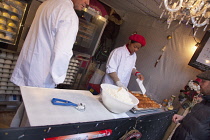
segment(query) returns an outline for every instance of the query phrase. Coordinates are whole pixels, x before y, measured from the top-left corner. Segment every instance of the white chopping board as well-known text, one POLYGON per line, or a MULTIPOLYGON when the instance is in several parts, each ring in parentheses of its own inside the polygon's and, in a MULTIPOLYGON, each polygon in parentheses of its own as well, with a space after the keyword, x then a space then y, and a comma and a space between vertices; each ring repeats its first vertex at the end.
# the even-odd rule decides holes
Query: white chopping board
POLYGON ((81 122, 98 121, 112 119, 116 118, 103 106, 103 104, 98 101, 89 91, 81 90, 72 90, 56 89, 42 88, 30 87, 22 86, 24 87, 20 87, 23 100, 26 110, 27 115, 31 126, 36 126, 53 125, 57 124, 76 123, 81 122), (77 111, 74 107, 70 106, 66 106, 54 105, 50 102, 52 98, 58 98, 71 101, 72 102, 78 104, 83 102, 86 106, 86 110, 83 112, 77 111))

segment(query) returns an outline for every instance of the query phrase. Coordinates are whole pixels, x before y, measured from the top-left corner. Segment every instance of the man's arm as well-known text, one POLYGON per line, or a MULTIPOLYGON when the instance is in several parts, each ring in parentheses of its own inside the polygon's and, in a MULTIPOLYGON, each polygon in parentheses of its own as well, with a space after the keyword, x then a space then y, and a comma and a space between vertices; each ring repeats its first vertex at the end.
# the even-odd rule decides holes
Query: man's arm
POLYGON ((109 73, 109 75, 115 83, 118 81, 120 81, 118 77, 116 72, 111 72, 113 73, 109 73))
POLYGON ((73 54, 72 49, 76 38, 77 32, 76 28, 78 28, 78 22, 73 19, 71 20, 66 20, 60 21, 57 29, 55 38, 52 56, 52 60, 51 73, 53 80, 56 84, 62 83, 64 81, 68 67, 69 61, 73 54))

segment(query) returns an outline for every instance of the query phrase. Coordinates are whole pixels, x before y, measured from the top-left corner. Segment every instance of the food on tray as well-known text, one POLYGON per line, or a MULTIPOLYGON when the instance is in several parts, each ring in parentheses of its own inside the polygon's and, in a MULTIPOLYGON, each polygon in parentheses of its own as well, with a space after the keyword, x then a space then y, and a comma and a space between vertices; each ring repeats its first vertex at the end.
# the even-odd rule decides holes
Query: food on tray
POLYGON ((18 21, 19 20, 17 16, 13 15, 12 14, 11 19, 18 21))
POLYGON ((8 12, 4 12, 1 14, 5 17, 10 18, 10 14, 8 12))
POLYGON ((7 27, 7 31, 10 32, 14 32, 12 28, 11 27, 7 27))
POLYGON ((15 4, 19 6, 23 6, 23 4, 22 3, 18 1, 14 1, 15 4))
POLYGON ((0 38, 4 38, 4 33, 1 33, 0 31, 0 38))
POLYGON ((15 28, 17 28, 16 24, 12 21, 10 20, 8 20, 8 26, 15 28))
POLYGON ((18 10, 16 8, 12 7, 12 12, 17 13, 18 13, 18 10))
POLYGON ((0 23, 2 24, 6 24, 6 19, 2 17, 0 17, 0 23))
POLYGON ((91 38, 85 35, 79 34, 78 33, 79 36, 85 39, 89 39, 91 38))
POLYGON ((160 105, 154 101, 150 99, 150 98, 145 95, 137 93, 135 93, 129 92, 132 94, 139 100, 139 104, 136 106, 139 108, 145 108, 143 109, 152 108, 160 108, 160 105))
POLYGON ((3 8, 9 10, 12 8, 4 2, 1 4, 3 4, 3 8))
POLYGON ((5 30, 5 26, 1 24, 0 25, 0 30, 5 30))
POLYGON ((12 35, 8 34, 5 36, 5 39, 10 40, 12 40, 12 35))

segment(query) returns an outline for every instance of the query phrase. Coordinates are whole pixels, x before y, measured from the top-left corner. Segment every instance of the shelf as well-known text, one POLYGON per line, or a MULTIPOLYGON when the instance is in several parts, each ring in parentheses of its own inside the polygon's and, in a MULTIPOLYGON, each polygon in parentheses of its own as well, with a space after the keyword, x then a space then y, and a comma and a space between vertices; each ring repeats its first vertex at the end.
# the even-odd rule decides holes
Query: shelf
POLYGON ((1 79, 0 81, 5 82, 10 82, 9 79, 10 78, 6 78, 9 80, 5 80, 1 79))
POLYGON ((68 68, 67 72, 70 72, 68 71, 73 70, 78 71, 79 67, 71 67, 73 68, 68 68))
POLYGON ((67 72, 68 74, 65 75, 70 76, 76 77, 75 76, 77 75, 73 74, 75 73, 67 72))
MULTIPOLYGON (((5 63, 0 62, 0 64, 8 65, 12 65, 15 66, 17 64, 15 63, 16 64, 11 63, 13 64, 8 64, 4 62, 5 63)), ((7 69, 9 68, 4 68, 7 69)))
POLYGON ((68 70, 66 75, 74 75, 74 74, 78 73, 78 71, 72 72, 68 72, 68 70))
POLYGON ((17 111, 18 106, 14 108, 9 108, 3 107, 5 108, 0 108, 0 112, 13 112, 17 111))
MULTIPOLYGON (((20 91, 20 89, 0 89, 0 90, 11 91, 20 91)), ((8 85, 7 87, 9 87, 8 85)))
POLYGON ((84 24, 88 26, 89 27, 82 26, 89 29, 90 28, 94 28, 95 26, 95 24, 89 22, 81 18, 79 18, 79 21, 83 23, 81 24, 84 24))
MULTIPOLYGON (((14 21, 16 24, 20 24, 20 20, 15 20, 11 18, 5 17, 7 16, 0 15, 0 17, 5 18, 8 20, 14 21)), ((11 16, 11 15, 10 14, 10 16, 11 16)))
MULTIPOLYGON (((80 34, 79 32, 77 36, 87 40, 91 40, 93 38, 88 37, 90 36, 80 34), (87 38, 86 39, 86 37, 87 37, 87 38)), ((91 35, 91 37, 92 37, 92 36, 91 35)))
POLYGON ((72 82, 76 79, 74 77, 72 78, 65 78, 64 82, 65 81, 72 82))
MULTIPOLYGON (((10 31, 0 29, 0 31, 8 34, 16 35, 16 33, 14 32, 8 32, 10 31)), ((9 25, 9 27, 10 27, 10 26, 9 25)))
POLYGON ((6 78, 10 79, 10 76, 6 76, 0 75, 1 78, 6 78))
POLYGON ((74 63, 79 64, 80 62, 80 61, 74 58, 75 59, 71 59, 69 64, 72 63, 74 63))
POLYGON ((13 70, 15 68, 9 68, 1 67, 0 65, 0 68, 7 69, 12 69, 13 70))
POLYGON ((21 93, 0 93, 0 95, 21 95, 21 93))
POLYGON ((14 41, 7 40, 2 38, 0 38, 0 41, 4 43, 13 44, 14 45, 13 41, 14 43, 14 41))
MULTIPOLYGON (((0 86, 4 86, 11 87, 19 87, 15 85, 7 85, 9 84, 5 85, 0 84, 0 86)), ((7 81, 2 81, 2 82, 6 82, 7 81)), ((4 90, 3 88, 2 90, 4 90)), ((0 81, 1 82, 1 79, 0 81)), ((7 82, 7 83, 8 83, 9 82, 7 82)), ((14 89, 13 88, 13 90, 14 90, 14 89)))
MULTIPOLYGON (((4 8, 0 6, 0 9, 11 14, 15 15, 19 17, 22 17, 22 15, 9 10, 4 8)), ((17 8, 17 10, 18 10, 18 9, 17 8)))
POLYGON ((6 34, 6 36, 2 36, 4 37, 0 38, 0 42, 2 42, 8 44, 15 45, 16 41, 17 43, 17 36, 19 33, 21 27, 22 19, 23 21, 23 16, 25 12, 27 4, 22 2, 22 7, 18 2, 20 1, 15 1, 5 0, 0 2, 0 9, 1 13, 0 18, 1 18, 1 22, 3 22, 3 24, 0 24, 5 26, 5 30, 0 30, 3 34, 6 34), (8 30, 8 28, 11 28, 12 31, 8 30), (11 21, 14 25, 10 24, 11 21), (6 6, 8 5, 9 7, 6 6), (11 25, 13 26, 8 26, 11 25))
POLYGON ((93 32, 95 29, 96 28, 92 26, 92 27, 80 22, 79 29, 80 31, 80 29, 89 30, 91 32, 93 32))
MULTIPOLYGON (((0 71, 0 73, 12 74, 12 72, 6 72, 0 71)), ((7 69, 6 67, 5 69, 7 69)), ((1 80, 0 79, 0 81, 1 81, 1 80)))
POLYGON ((11 81, 9 79, 11 78, 8 76, 8 77, 2 76, 1 74, 0 77, 2 79, 0 81, 2 81, 3 80, 3 82, 7 82, 8 81, 9 82, 11 81), (5 79, 8 79, 7 81, 5 79), (4 79, 3 78, 4 78, 4 79))
POLYGON ((0 58, 7 60, 11 60, 16 61, 18 60, 13 58, 13 59, 6 57, 4 57, 0 56, 0 58))
MULTIPOLYGON (((13 27, 6 24, 0 23, 0 25, 3 25, 7 27, 9 27, 15 30, 14 34, 16 35, 17 33, 16 33, 18 29, 18 27, 13 27)), ((2 31, 6 31, 6 30, 2 30, 2 31)), ((9 32, 9 33, 12 33, 12 32, 9 32)), ((16 25, 16 24, 15 24, 16 25)), ((8 32, 8 31, 7 31, 8 32)))
POLYGON ((77 66, 70 64, 69 65, 70 66, 79 68, 77 67, 79 67, 79 63, 77 66))
POLYGON ((79 66, 69 65, 68 70, 74 70, 79 69, 80 66, 78 65, 79 66), (70 67, 71 67, 71 68, 70 69, 70 67))
MULTIPOLYGON (((20 7, 21 9, 25 9, 26 5, 28 5, 26 3, 22 1, 18 1, 19 2, 19 4, 16 3, 14 3, 15 1, 12 0, 5 0, 5 3, 16 8, 19 9, 20 7), (21 4, 21 5, 20 5, 21 4)), ((23 10, 22 11, 23 11, 23 10)))
POLYGON ((87 32, 83 30, 79 30, 79 32, 81 32, 87 35, 92 37, 93 35, 93 33, 87 32))
POLYGON ((66 84, 73 85, 75 83, 73 82, 65 81, 61 84, 66 84))
POLYGON ((19 101, 0 101, 0 105, 16 105, 18 106, 22 103, 19 101))
MULTIPOLYGON (((5 63, 0 62, 0 64, 8 65, 12 65, 15 66, 17 64, 15 64, 11 63, 13 64, 8 64, 4 62, 5 63)), ((3 68, 6 69, 10 69, 8 68, 3 68)))
POLYGON ((0 101, 0 112, 15 111, 17 111, 17 109, 20 105, 22 102, 18 101, 0 101), (6 107, 8 106, 15 106, 13 107, 6 107))
MULTIPOLYGON (((68 66, 68 70, 78 70, 79 68, 79 66, 72 66, 70 69, 68 66)), ((70 66, 70 65, 69 64, 69 66, 70 66)))
POLYGON ((19 54, 17 52, 5 49, 0 48, 0 52, 1 51, 8 53, 19 54))

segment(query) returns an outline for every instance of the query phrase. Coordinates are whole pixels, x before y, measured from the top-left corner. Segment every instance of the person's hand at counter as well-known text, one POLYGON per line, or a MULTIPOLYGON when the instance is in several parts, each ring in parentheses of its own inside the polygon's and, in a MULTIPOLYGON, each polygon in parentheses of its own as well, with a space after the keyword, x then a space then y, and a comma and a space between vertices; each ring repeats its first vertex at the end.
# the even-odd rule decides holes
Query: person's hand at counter
POLYGON ((173 118, 172 116, 172 120, 174 123, 178 123, 185 117, 177 114, 174 114, 173 118))
POLYGON ((139 79, 143 81, 144 80, 144 76, 140 73, 137 73, 136 75, 139 79))
POLYGON ((142 73, 138 71, 134 68, 133 67, 132 73, 139 79, 143 81, 144 80, 144 76, 141 74, 142 73))
POLYGON ((123 85, 123 84, 118 77, 116 72, 111 72, 113 73, 109 73, 110 76, 115 83, 118 87, 121 87, 128 91, 127 87, 123 85))
POLYGON ((121 81, 117 81, 116 84, 118 87, 122 87, 123 88, 127 91, 128 91, 127 87, 124 86, 121 81))

